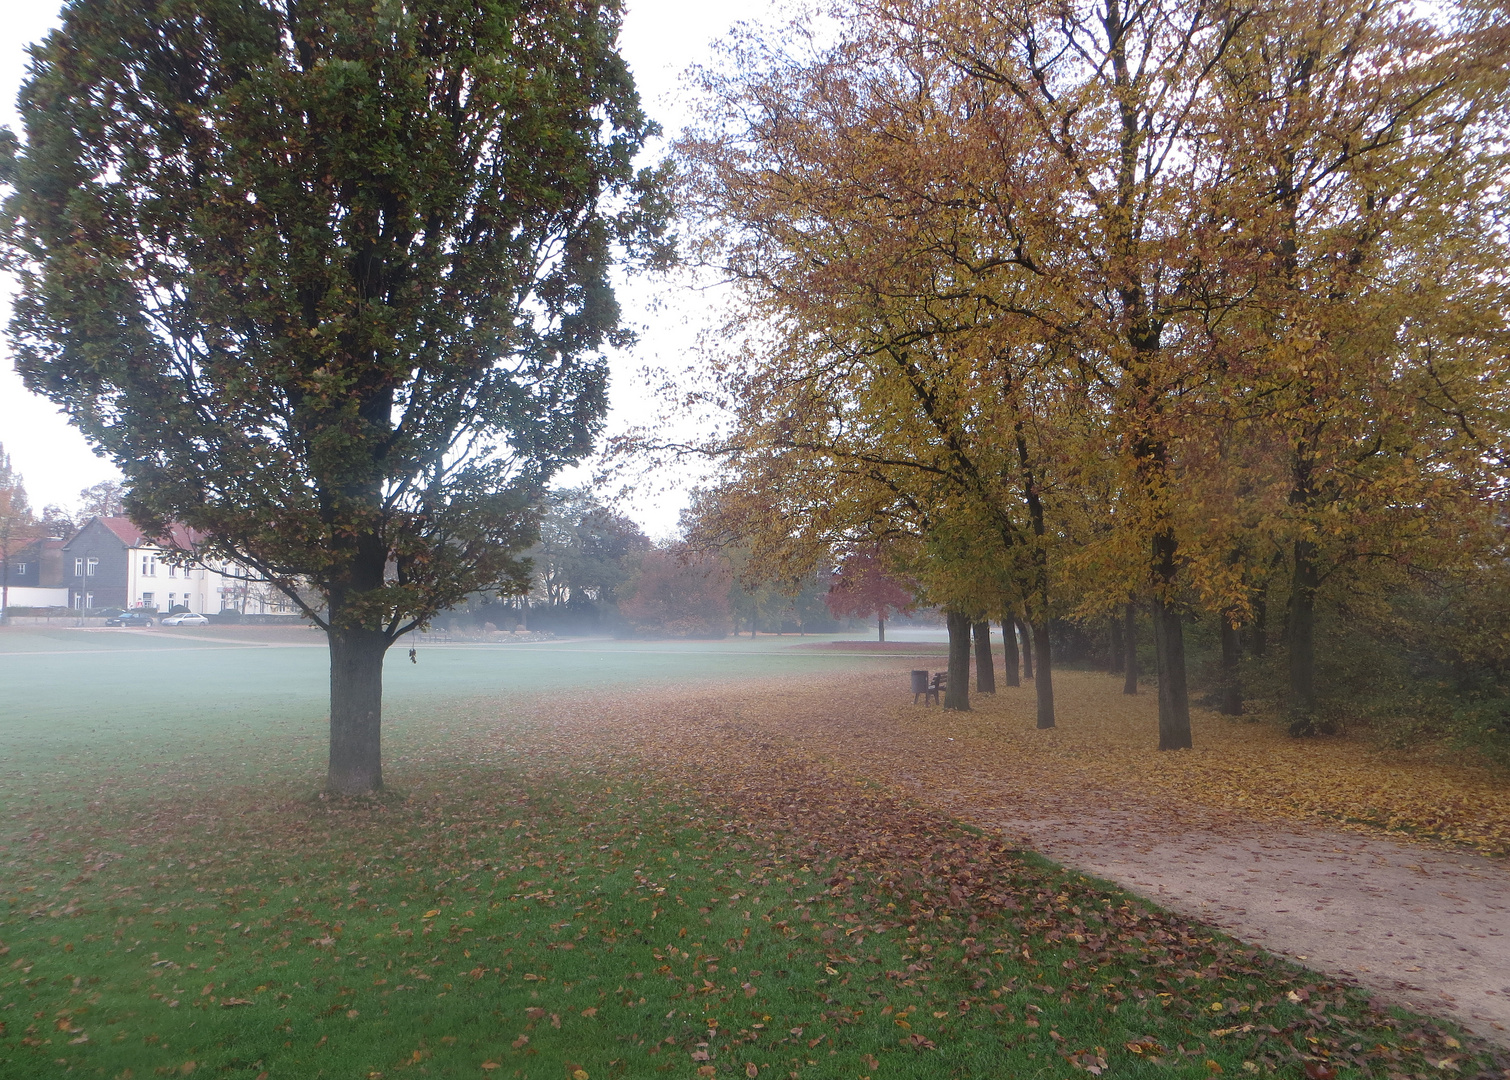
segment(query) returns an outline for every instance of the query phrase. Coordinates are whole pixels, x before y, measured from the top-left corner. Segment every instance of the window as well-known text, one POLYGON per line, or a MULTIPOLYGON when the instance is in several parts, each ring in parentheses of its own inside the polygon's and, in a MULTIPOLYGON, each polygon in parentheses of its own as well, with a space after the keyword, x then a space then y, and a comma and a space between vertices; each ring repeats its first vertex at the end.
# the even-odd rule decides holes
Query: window
POLYGON ((177 568, 175 564, 168 564, 168 577, 177 577, 176 572, 177 568))
POLYGON ((84 607, 92 610, 94 607, 94 597, 92 593, 84 593, 84 607))
POLYGON ((28 563, 24 562, 20 562, 16 564, 16 571, 18 576, 25 576, 28 569, 28 563))
POLYGON ((74 607, 77 609, 82 609, 84 600, 83 596, 79 594, 75 594, 74 599, 74 607))
POLYGON ((143 592, 141 595, 141 606, 146 607, 153 606, 155 601, 155 594, 152 592, 143 592))
POLYGON ((84 575, 84 560, 81 556, 74 559, 74 576, 81 577, 84 575))
POLYGON ((91 557, 87 559, 87 576, 95 576, 97 572, 97 568, 99 563, 99 559, 95 557, 91 557))
POLYGON ((156 558, 152 555, 143 555, 141 559, 141 572, 142 576, 156 576, 156 558))

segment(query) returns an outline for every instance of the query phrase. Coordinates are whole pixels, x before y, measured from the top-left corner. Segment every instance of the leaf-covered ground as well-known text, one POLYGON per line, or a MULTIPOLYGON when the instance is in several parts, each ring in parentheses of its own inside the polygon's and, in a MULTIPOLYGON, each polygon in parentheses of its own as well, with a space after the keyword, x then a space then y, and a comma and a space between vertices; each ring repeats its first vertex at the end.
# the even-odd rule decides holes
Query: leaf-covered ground
MULTIPOLYGON (((434 705, 426 725, 410 724, 391 755, 391 792, 380 801, 312 801, 310 761, 279 751, 253 775, 239 768, 257 732, 224 747, 184 738, 180 756, 150 770, 90 771, 83 745, 67 770, 3 783, 3 853, 0 853, 0 1076, 1503 1076, 1507 1062, 1453 1028, 1372 1005, 1358 993, 967 828, 854 769, 861 749, 879 778, 942 769, 936 785, 969 782, 962 764, 1003 735, 986 709, 964 717, 892 706, 892 672, 555 694, 521 712, 511 701, 473 697, 434 705), (953 739, 965 758, 927 747, 953 739)), ((1054 775, 1069 789, 1095 775, 1059 765, 1076 756, 1063 744, 1026 739, 1014 758, 982 758, 969 768, 1019 768, 1026 784, 1054 775)), ((1002 695, 1002 726, 1017 706, 1002 695)))
MULTIPOLYGON (((933 787, 967 787, 971 776, 1020 778, 1018 787, 1045 796, 1094 790, 1118 793, 1172 807, 1207 807, 1244 816, 1314 822, 1452 842, 1493 855, 1510 855, 1510 775, 1475 759, 1433 748, 1415 751, 1386 751, 1362 736, 1295 739, 1265 718, 1229 719, 1199 708, 1193 711, 1194 751, 1170 753, 1157 751, 1157 697, 1150 687, 1137 697, 1120 694, 1121 678, 1073 670, 1054 673, 1058 726, 1051 731, 1036 731, 1033 684, 973 697, 972 711, 961 713, 914 705, 906 688, 906 660, 888 677, 845 678, 832 708, 803 706, 763 711, 758 723, 819 753, 844 760, 864 760, 878 775, 922 777, 933 787), (880 738, 856 739, 859 733, 886 733, 880 738)), ((793 688, 807 703, 811 695, 793 688)))

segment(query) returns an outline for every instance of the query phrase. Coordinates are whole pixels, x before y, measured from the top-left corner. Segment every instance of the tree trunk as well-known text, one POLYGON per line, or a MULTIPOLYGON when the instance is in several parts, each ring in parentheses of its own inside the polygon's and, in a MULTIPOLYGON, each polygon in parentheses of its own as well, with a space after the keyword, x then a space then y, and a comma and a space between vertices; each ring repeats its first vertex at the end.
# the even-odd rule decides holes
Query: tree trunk
POLYGON ((885 643, 885 629, 886 619, 883 613, 878 616, 878 642, 885 643))
POLYGON ((1291 730, 1299 734, 1308 734, 1316 703, 1314 634, 1315 620, 1315 596, 1319 583, 1314 542, 1300 538, 1294 545, 1294 559, 1288 627, 1288 657, 1291 701, 1290 710, 1294 719, 1291 730))
POLYGON ((1221 615, 1221 684, 1219 690, 1219 711, 1225 715, 1240 716, 1243 712, 1243 698, 1239 667, 1241 655, 1241 641, 1240 630, 1230 613, 1221 615))
POLYGON ((1123 641, 1123 632, 1122 619, 1115 614, 1108 622, 1108 672, 1112 674, 1120 674, 1124 671, 1125 657, 1125 647, 1123 641))
POLYGON ((328 631, 330 658, 330 749, 326 790, 332 793, 347 795, 369 792, 382 788, 381 749, 382 668, 386 651, 390 643, 381 631, 337 628, 333 625, 328 631))
POLYGON ((1021 644, 1023 671, 1023 678, 1030 680, 1034 678, 1034 663, 1031 632, 1029 626, 1019 615, 1015 619, 1017 631, 1021 634, 1021 644))
POLYGON ((1183 637, 1183 616, 1174 599, 1177 565, 1175 560, 1177 541, 1172 531, 1167 529, 1155 535, 1153 542, 1153 566, 1162 588, 1155 597, 1153 607, 1158 687, 1160 750, 1192 748, 1192 737, 1190 725, 1186 660, 1183 637))
POLYGON ((1020 686, 1020 660, 1014 620, 1009 616, 1001 621, 1001 625, 1003 637, 1004 661, 1006 684, 1010 686, 1020 686))
POLYGON ((1252 655, 1259 657, 1267 656, 1267 588, 1256 597, 1253 605, 1254 617, 1251 626, 1250 642, 1252 655))
POLYGON ((1157 665, 1159 716, 1159 750, 1189 749, 1193 745, 1189 718, 1188 689, 1185 678, 1185 661, 1183 635, 1183 616, 1177 608, 1161 599, 1155 599, 1153 607, 1157 665))
POLYGON ((946 618, 949 637, 948 670, 947 685, 943 703, 943 708, 969 712, 969 666, 971 642, 971 621, 968 615, 948 612, 946 618))
POLYGON ((974 624, 973 631, 976 659, 976 688, 978 693, 996 693, 994 666, 990 640, 990 621, 982 621, 974 624))
POLYGON ((1138 691, 1139 666, 1137 647, 1137 624, 1136 605, 1129 601, 1125 606, 1123 629, 1124 649, 1124 682, 1123 693, 1129 695, 1136 695, 1138 691))
POLYGON ((1053 690, 1050 639, 1047 619, 1033 624, 1034 650, 1037 660, 1035 687, 1037 710, 1037 729, 1047 729, 1055 727, 1055 712, 1053 690))

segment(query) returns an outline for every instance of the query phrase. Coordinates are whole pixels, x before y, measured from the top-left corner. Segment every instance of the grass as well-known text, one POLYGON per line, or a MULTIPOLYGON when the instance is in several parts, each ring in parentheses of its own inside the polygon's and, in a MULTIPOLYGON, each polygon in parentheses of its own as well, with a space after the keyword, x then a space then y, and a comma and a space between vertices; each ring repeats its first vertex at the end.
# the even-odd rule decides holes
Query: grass
MULTIPOLYGON (((0 775, 5 820, 0 922, 0 1075, 302 1077, 873 1077, 1210 1077, 1219 1072, 1312 1077, 1471 1074, 1494 1065, 1484 1048, 1438 1024, 1371 1008, 1358 994, 881 792, 770 751, 729 729, 697 745, 675 733, 637 745, 581 738, 593 715, 561 735, 509 698, 510 720, 468 692, 496 677, 497 654, 475 649, 443 665, 421 656, 449 696, 426 707, 410 701, 389 750, 396 790, 370 801, 309 798, 316 747, 281 743, 308 721, 287 705, 303 660, 290 649, 241 655, 239 663, 289 667, 279 694, 243 712, 238 744, 233 711, 204 717, 172 700, 116 711, 115 747, 137 747, 124 768, 55 733, 39 733, 26 769, 0 775), (175 757, 148 769, 149 745, 162 745, 161 722, 176 732, 175 757)), ((722 669, 725 650, 668 650, 642 695, 722 669)), ((558 653, 544 681, 572 687, 605 674, 598 653, 558 653)), ((769 674, 814 670, 770 651, 752 665, 769 674)), ((157 654, 118 653, 103 663, 136 666, 157 654)), ((619 671, 645 672, 626 649, 619 671)), ((618 698, 603 694, 603 717, 615 716, 618 698)))

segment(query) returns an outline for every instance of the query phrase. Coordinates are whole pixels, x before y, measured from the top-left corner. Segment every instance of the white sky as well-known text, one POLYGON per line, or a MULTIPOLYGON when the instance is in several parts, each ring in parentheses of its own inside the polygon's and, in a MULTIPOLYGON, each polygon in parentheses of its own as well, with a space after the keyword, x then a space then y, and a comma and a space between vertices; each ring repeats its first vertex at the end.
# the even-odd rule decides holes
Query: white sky
MULTIPOLYGON (((773 21, 776 4, 769 0, 727 0, 722 4, 687 0, 629 0, 621 48, 635 74, 646 107, 669 133, 675 133, 687 119, 678 102, 678 76, 690 65, 710 58, 709 45, 739 21, 773 21)), ((50 402, 27 391, 13 369, 8 347, 0 333, 0 439, 23 478, 34 509, 53 502, 72 508, 81 488, 119 476, 111 463, 97 456, 50 402)), ((641 330, 641 344, 630 353, 614 356, 609 433, 652 419, 656 404, 637 375, 646 365, 680 367, 709 311, 706 300, 681 287, 640 284, 619 290, 627 322, 641 330), (659 297, 662 306, 653 312, 648 301, 659 297)), ((41 38, 55 23, 58 6, 46 1, 36 4, 0 3, 0 123, 19 131, 14 98, 25 74, 27 45, 41 38)), ((673 533, 685 497, 676 477, 661 477, 621 507, 654 537, 673 533)), ((0 327, 9 320, 10 282, 0 276, 0 327)), ((559 479, 572 483, 587 482, 589 469, 578 469, 559 479)))

